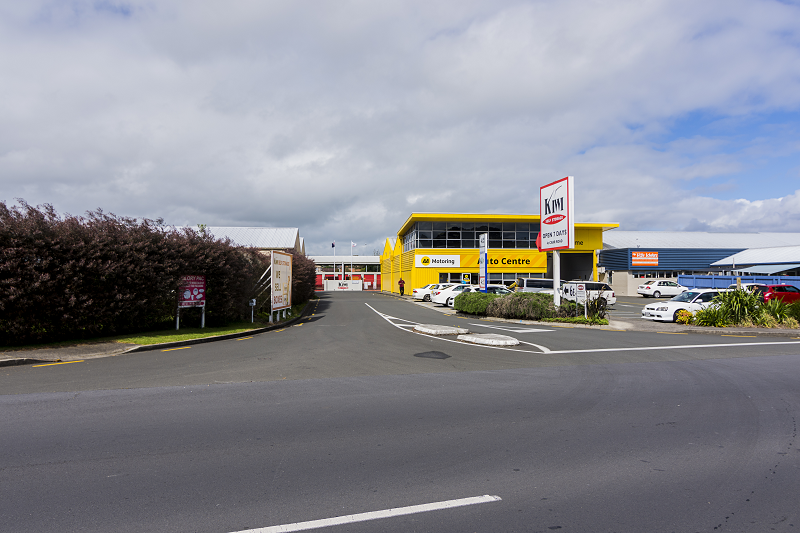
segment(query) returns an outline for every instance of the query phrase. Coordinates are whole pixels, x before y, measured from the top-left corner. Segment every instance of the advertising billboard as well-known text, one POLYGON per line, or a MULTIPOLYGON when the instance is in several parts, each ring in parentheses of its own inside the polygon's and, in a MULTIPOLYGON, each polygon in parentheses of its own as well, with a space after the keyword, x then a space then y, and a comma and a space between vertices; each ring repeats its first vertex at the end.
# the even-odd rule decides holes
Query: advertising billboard
POLYGON ((574 188, 573 177, 568 176, 540 188, 540 210, 541 224, 539 240, 541 240, 540 251, 549 251, 573 248, 575 243, 574 222, 574 188))
POLYGON ((178 308, 205 307, 206 299, 206 277, 198 275, 181 276, 180 287, 178 293, 178 308))
POLYGON ((631 266, 658 266, 658 252, 653 252, 631 251, 631 266))
POLYGON ((271 311, 277 311, 291 308, 291 292, 292 270, 292 255, 283 252, 271 251, 271 258, 272 277, 271 304, 271 311))
POLYGON ((415 266, 425 268, 436 268, 447 267, 460 268, 460 255, 417 255, 415 258, 415 266))

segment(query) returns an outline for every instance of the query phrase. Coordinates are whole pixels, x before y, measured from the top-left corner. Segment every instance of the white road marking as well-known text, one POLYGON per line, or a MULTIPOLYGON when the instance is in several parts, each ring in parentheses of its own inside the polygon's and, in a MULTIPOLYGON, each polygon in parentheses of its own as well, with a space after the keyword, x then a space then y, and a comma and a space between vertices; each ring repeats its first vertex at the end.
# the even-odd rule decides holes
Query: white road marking
POLYGON ((308 530, 345 524, 374 520, 433 511, 492 502, 501 501, 499 496, 486 495, 480 496, 411 506, 363 513, 310 521, 240 531, 235 533, 283 533, 308 530))
MULTIPOLYGON (((764 342, 721 343, 717 344, 681 345, 653 346, 610 348, 578 349, 574 350, 550 350, 546 352, 549 355, 588 353, 614 352, 635 351, 662 350, 696 349, 705 348, 722 348, 731 347, 785 345, 800 345, 800 341, 770 341, 764 342)), ((438 337, 433 337, 416 332, 412 330, 406 330, 400 325, 394 323, 389 319, 403 320, 379 312, 367 304, 365 304, 391 324, 399 329, 430 338, 434 338, 441 341, 457 343, 464 345, 460 341, 438 337)), ((538 353, 527 350, 497 346, 480 346, 485 348, 512 351, 526 353, 538 353)))
POLYGON ((549 348, 536 344, 528 342, 523 341, 519 341, 520 343, 533 346, 539 349, 544 353, 551 353, 551 351, 549 348))
POLYGON ((492 326, 484 324, 476 324, 472 323, 471 325, 481 327, 496 329, 505 331, 517 333, 540 332, 550 332, 554 330, 548 329, 541 329, 513 327, 492 326))

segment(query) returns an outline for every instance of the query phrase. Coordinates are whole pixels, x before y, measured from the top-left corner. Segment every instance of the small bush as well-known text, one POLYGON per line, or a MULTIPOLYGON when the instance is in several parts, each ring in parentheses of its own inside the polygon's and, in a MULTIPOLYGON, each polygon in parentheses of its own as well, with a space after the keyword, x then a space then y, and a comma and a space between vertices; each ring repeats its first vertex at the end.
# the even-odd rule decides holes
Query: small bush
POLYGON ((732 325, 730 316, 722 306, 717 306, 715 305, 698 311, 694 317, 696 325, 711 327, 726 327, 732 325))
POLYGON ((781 324, 781 326, 786 327, 784 328, 795 329, 800 328, 800 322, 794 318, 792 317, 787 317, 781 324))
POLYGON ((787 306, 787 313, 789 317, 799 322, 800 322, 800 301, 795 301, 787 306))
POLYGON ((694 317, 693 313, 684 309, 680 309, 678 313, 676 322, 679 324, 690 325, 694 323, 694 317))
POLYGON ((719 311, 713 311, 707 316, 714 316, 719 319, 723 317, 726 325, 739 324, 748 318, 754 319, 760 315, 760 306, 762 303, 758 295, 745 289, 736 289, 738 290, 721 292, 713 299, 719 311))
POLYGON ((524 292, 518 292, 494 300, 487 306, 486 313, 490 316, 504 318, 534 320, 540 320, 547 317, 552 317, 556 316, 556 312, 552 296, 548 294, 524 292))
POLYGON ((772 299, 760 305, 762 312, 765 313, 773 318, 778 322, 782 322, 790 317, 788 307, 781 299, 772 299))
POLYGON ((458 294, 454 301, 454 308, 458 311, 470 314, 483 315, 487 315, 487 306, 494 300, 500 297, 501 295, 476 292, 458 294))

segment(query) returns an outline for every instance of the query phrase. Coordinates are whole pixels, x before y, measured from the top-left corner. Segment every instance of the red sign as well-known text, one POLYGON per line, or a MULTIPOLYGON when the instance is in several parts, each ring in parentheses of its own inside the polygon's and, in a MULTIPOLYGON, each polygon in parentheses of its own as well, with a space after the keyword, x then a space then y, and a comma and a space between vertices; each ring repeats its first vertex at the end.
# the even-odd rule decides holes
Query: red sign
POLYGON ((658 266, 658 252, 643 252, 631 251, 631 262, 632 266, 658 266))
POLYGON ((196 307, 205 307, 206 299, 206 280, 205 276, 183 276, 181 279, 178 308, 196 307))

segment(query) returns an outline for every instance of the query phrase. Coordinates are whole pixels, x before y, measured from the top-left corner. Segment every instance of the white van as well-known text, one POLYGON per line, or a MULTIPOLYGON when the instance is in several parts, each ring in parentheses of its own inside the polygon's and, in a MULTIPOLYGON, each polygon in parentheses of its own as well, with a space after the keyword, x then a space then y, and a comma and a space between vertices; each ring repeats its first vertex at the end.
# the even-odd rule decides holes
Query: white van
POLYGON ((586 281, 572 281, 565 283, 562 287, 562 297, 567 300, 573 301, 577 301, 577 287, 580 283, 585 286, 586 295, 589 301, 599 299, 605 301, 606 305, 613 305, 616 301, 616 297, 614 292, 608 284, 600 282, 586 281))
POLYGON ((540 292, 549 289, 552 291, 553 287, 553 279, 541 278, 517 278, 517 286, 514 291, 521 292, 540 292))

